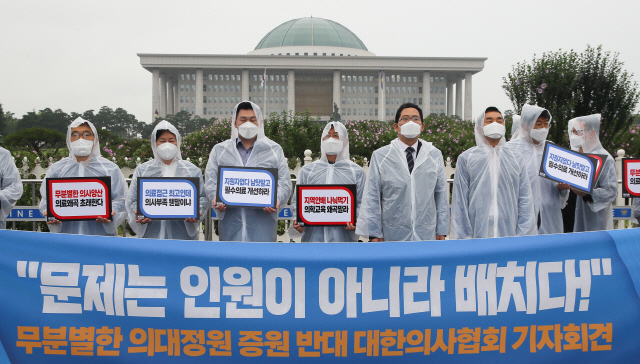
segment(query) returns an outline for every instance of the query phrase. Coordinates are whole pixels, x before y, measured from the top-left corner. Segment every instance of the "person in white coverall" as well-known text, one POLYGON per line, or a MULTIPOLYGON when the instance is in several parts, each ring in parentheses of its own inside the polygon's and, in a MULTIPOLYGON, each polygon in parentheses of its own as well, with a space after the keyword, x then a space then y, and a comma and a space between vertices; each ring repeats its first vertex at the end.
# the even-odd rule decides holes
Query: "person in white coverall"
POLYGON ((23 187, 21 177, 17 168, 9 151, 0 147, 0 229, 6 229, 6 219, 9 214, 16 203, 22 195, 23 191, 23 187))
POLYGON ((356 234, 369 237, 371 241, 399 241, 444 240, 449 231, 449 196, 442 153, 429 142, 418 138, 424 129, 422 110, 416 104, 404 103, 398 110, 395 117, 394 129, 398 134, 398 138, 392 140, 390 144, 374 151, 371 157, 371 162, 356 226, 356 234))
POLYGON ((275 242, 277 238, 277 212, 279 208, 287 203, 291 194, 292 186, 289 170, 282 148, 276 143, 267 138, 264 133, 264 120, 259 106, 249 101, 244 101, 235 106, 232 116, 231 138, 214 146, 210 154, 205 173, 206 181, 205 186, 207 194, 219 217, 218 228, 220 241, 267 242, 275 242), (278 169, 277 204, 276 208, 253 209, 227 206, 216 202, 218 171, 218 166, 228 166, 266 168, 273 168, 278 169))
MULTIPOLYGON (((297 184, 302 185, 324 184, 345 185, 356 184, 356 214, 361 203, 366 177, 364 169, 351 161, 349 153, 349 140, 347 130, 341 122, 330 122, 324 128, 321 139, 321 159, 306 165, 300 170, 297 180, 297 184)), ((354 242, 358 240, 353 223, 346 226, 301 226, 295 220, 288 235, 292 238, 301 237, 301 242, 354 242)), ((296 206, 296 195, 294 191, 293 205, 296 206)), ((292 216, 297 216, 295 206, 292 216)))
POLYGON ((457 162, 452 200, 452 216, 451 239, 483 238, 533 235, 537 233, 532 194, 526 167, 521 154, 505 148, 505 133, 504 118, 497 108, 489 107, 477 117, 474 130, 477 145, 467 150, 460 155, 457 162))
POLYGON ((551 123, 551 116, 548 110, 532 105, 524 105, 521 114, 521 124, 517 138, 506 143, 504 148, 521 154, 526 166, 531 186, 535 217, 537 222, 538 234, 555 234, 564 232, 562 210, 569 195, 569 184, 560 183, 538 176, 545 143, 551 123))
POLYGON ((127 194, 126 203, 129 224, 139 237, 144 238, 194 240, 198 240, 202 220, 206 215, 209 204, 204 189, 204 184, 201 170, 191 162, 182 159, 180 148, 181 144, 181 137, 177 129, 170 123, 163 120, 158 123, 151 134, 151 146, 154 155, 153 159, 138 166, 135 171, 127 194), (139 177, 195 177, 199 179, 200 186, 198 218, 187 218, 183 220, 155 220, 147 218, 139 219, 137 215, 138 201, 137 181, 139 177))
POLYGON ((39 205, 40 210, 45 216, 47 211, 46 190, 46 179, 61 177, 111 177, 112 219, 99 218, 87 221, 66 221, 62 222, 57 219, 47 222, 50 231, 56 233, 114 236, 118 234, 118 227, 126 218, 125 197, 127 187, 125 179, 118 166, 100 155, 100 148, 98 135, 94 125, 90 122, 79 117, 68 126, 66 142, 69 150, 69 157, 66 157, 55 163, 50 167, 40 188, 42 198, 39 205))
POLYGON ((613 229, 613 218, 612 207, 618 192, 618 187, 615 160, 602 146, 599 140, 599 131, 601 120, 600 113, 587 116, 580 116, 571 120, 572 126, 570 137, 572 146, 578 147, 580 152, 589 154, 606 155, 607 159, 602 166, 600 175, 590 195, 572 187, 571 190, 577 195, 575 213, 574 232, 606 230, 613 229))

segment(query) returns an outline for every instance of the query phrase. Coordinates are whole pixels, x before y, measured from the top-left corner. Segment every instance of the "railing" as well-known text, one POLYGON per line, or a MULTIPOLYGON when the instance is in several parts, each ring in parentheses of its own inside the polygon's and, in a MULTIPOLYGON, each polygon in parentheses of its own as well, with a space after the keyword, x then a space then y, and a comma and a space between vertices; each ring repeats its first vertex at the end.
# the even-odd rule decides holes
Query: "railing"
MULTIPOLYGON (((616 222, 614 226, 617 229, 630 228, 635 220, 632 215, 631 210, 631 199, 622 197, 622 159, 625 155, 625 150, 617 150, 616 165, 618 184, 618 196, 615 203, 613 214, 616 222)), ((32 221, 32 231, 37 231, 37 221, 46 221, 37 208, 39 201, 37 201, 36 190, 44 180, 42 179, 22 179, 23 185, 31 186, 31 206, 20 206, 14 207, 12 214, 8 217, 7 222, 13 222, 12 226, 15 230, 15 221, 32 221)), ((204 221, 203 230, 201 235, 201 239, 208 240, 217 240, 217 236, 214 233, 214 221, 215 219, 210 208, 204 221)), ((284 234, 278 236, 278 240, 287 242, 290 241, 288 231, 292 218, 288 216, 280 216, 278 220, 286 220, 286 226, 284 234)), ((38 160, 35 168, 30 170, 22 168, 22 176, 40 173, 43 177, 48 169, 42 168, 38 160)), ((455 173, 455 168, 453 168, 449 157, 445 163, 445 174, 452 177, 455 173)), ((312 163, 311 150, 305 150, 304 164, 312 163)), ((290 169, 290 174, 297 177, 301 167, 299 162, 294 169, 290 169)), ((121 169, 125 177, 127 177, 134 173, 130 168, 126 167, 121 169)), ((202 170, 206 165, 201 157, 196 163, 202 170)), ((364 171, 368 174, 369 167, 366 157, 365 160, 364 171)), ((127 235, 125 223, 122 224, 123 237, 127 235)), ((450 191, 453 183, 452 178, 447 179, 450 191)), ((125 178, 129 185, 131 181, 131 178, 125 178)), ((137 166, 141 163, 139 157, 137 162, 137 166)), ((297 179, 292 178, 294 186, 297 179)))

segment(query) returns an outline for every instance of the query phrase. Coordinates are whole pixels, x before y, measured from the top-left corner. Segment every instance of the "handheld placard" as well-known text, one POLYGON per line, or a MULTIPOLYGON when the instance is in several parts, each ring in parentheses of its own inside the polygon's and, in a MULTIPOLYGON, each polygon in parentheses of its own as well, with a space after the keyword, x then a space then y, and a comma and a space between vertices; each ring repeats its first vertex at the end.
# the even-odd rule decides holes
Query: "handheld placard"
POLYGON ((52 221, 56 219, 62 221, 73 221, 94 220, 100 217, 107 219, 111 218, 112 205, 111 204, 111 177, 105 176, 103 177, 48 178, 45 180, 46 188, 47 214, 47 221, 52 221))
POLYGON ((540 176, 557 182, 566 183, 573 187, 591 194, 596 181, 596 173, 598 162, 594 157, 559 146, 551 142, 547 141, 544 147, 539 173, 540 176))
POLYGON ((627 198, 635 198, 640 197, 640 159, 634 158, 622 158, 622 176, 623 186, 622 197, 627 198))
POLYGON ((272 168, 236 167, 234 166, 219 166, 218 170, 217 203, 223 203, 228 206, 235 207, 257 208, 260 209, 268 207, 273 208, 277 206, 278 169, 272 168))
POLYGON ((356 217, 355 213, 357 192, 355 183, 348 185, 296 185, 297 194, 297 198, 295 202, 297 207, 297 221, 299 225, 326 226, 334 226, 347 225, 348 223, 355 224, 356 217))
POLYGON ((182 220, 186 218, 198 218, 200 183, 198 177, 139 177, 137 180, 138 202, 137 218, 142 219, 147 218, 161 220, 182 220))

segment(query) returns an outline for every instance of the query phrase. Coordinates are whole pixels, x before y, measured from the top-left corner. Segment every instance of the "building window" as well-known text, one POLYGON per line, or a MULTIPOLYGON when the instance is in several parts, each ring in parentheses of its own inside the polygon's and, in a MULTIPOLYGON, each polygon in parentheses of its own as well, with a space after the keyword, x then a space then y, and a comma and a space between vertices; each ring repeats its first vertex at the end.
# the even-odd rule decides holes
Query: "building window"
POLYGON ((213 86, 212 85, 208 85, 208 91, 211 92, 213 91, 213 86))
POLYGON ((389 104, 389 99, 385 98, 385 104, 389 104))
POLYGON ((346 76, 345 75, 341 75, 341 78, 342 82, 346 82, 346 76))
POLYGON ((207 89, 206 85, 203 85, 203 92, 206 92, 207 90, 207 89))
POLYGON ((180 96, 180 103, 184 103, 184 96, 180 96))
POLYGON ((422 105, 422 98, 418 98, 418 105, 422 105))
POLYGON ((375 99, 375 103, 377 106, 378 102, 378 97, 376 97, 375 99))
POLYGON ((378 109, 375 109, 375 116, 378 116, 378 109))
POLYGON ((430 87, 430 93, 433 93, 433 87, 430 87))
POLYGON ((194 115, 195 113, 195 108, 192 108, 191 110, 191 114, 194 115))
POLYGON ((403 94, 406 93, 406 87, 402 87, 402 92, 403 94))
POLYGON ((180 78, 183 82, 185 79, 185 75, 184 74, 180 74, 180 78))
POLYGON ((207 100, 206 96, 203 96, 203 103, 206 103, 207 101, 207 100))
POLYGON ((342 105, 346 104, 346 99, 343 97, 341 100, 341 104, 344 104, 342 105))
POLYGON ((180 86, 180 91, 184 91, 184 86, 182 83, 180 86))
POLYGON ((186 74, 186 80, 189 81, 190 79, 190 74, 186 74))
POLYGON ((342 93, 346 93, 346 86, 341 86, 341 91, 342 93))
POLYGON ((212 103, 212 99, 213 99, 210 95, 208 98, 208 103, 212 103))
POLYGON ((227 92, 229 92, 229 85, 224 85, 226 93, 227 92))
POLYGON ((281 103, 284 104, 285 104, 285 97, 281 97, 281 103))
POLYGON ((418 93, 422 94, 422 87, 418 87, 418 93))
POLYGON ((216 97, 218 96, 214 97, 214 103, 218 103, 218 97, 216 97))
POLYGON ((191 103, 194 103, 195 105, 195 96, 192 96, 191 99, 191 103))
POLYGON ((240 85, 236 85, 236 88, 237 92, 241 92, 241 86, 240 85))

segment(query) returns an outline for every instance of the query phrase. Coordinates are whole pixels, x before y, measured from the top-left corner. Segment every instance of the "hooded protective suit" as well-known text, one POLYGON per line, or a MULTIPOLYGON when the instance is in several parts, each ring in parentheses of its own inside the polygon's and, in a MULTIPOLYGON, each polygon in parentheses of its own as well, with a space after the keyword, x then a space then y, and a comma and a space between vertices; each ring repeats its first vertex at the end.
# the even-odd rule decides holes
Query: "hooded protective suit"
POLYGON ((475 126, 475 137, 477 146, 467 150, 460 155, 457 162, 452 203, 452 216, 451 239, 458 239, 536 235, 536 223, 530 185, 525 164, 520 153, 504 148, 506 138, 502 137, 495 148, 488 143, 484 135, 483 128, 485 113, 478 115, 475 126))
POLYGON ((520 133, 519 134, 521 123, 521 116, 516 114, 512 115, 513 120, 511 130, 511 140, 515 140, 519 137, 520 133))
POLYGON ((546 110, 535 105, 524 105, 522 109, 522 114, 520 130, 518 132, 518 138, 510 141, 505 144, 505 149, 510 149, 520 154, 525 164, 530 182, 535 212, 536 223, 540 217, 540 225, 538 229, 538 234, 550 234, 563 233, 564 229, 561 209, 565 206, 570 190, 559 191, 557 188, 558 183, 545 178, 540 177, 538 174, 544 149, 544 140, 536 144, 530 135, 539 117, 546 110))
MULTIPOLYGON (((252 106, 258 122, 259 130, 250 155, 245 166, 237 149, 238 130, 235 126, 238 104, 234 109, 232 116, 231 138, 214 146, 210 154, 206 169, 206 178, 205 188, 210 201, 215 201, 217 190, 218 166, 231 166, 265 168, 278 168, 278 188, 277 197, 281 207, 287 203, 291 194, 292 186, 289 170, 282 148, 276 143, 267 138, 264 133, 264 120, 259 106, 249 101, 252 106)), ((277 213, 269 214, 261 209, 240 208, 227 206, 224 212, 216 211, 219 219, 218 228, 220 241, 276 242, 277 238, 277 213)))
POLYGON ((603 148, 599 140, 599 131, 601 120, 601 114, 594 114, 594 115, 575 117, 573 127, 577 130, 584 130, 581 140, 581 146, 584 153, 606 155, 608 156, 601 170, 599 179, 594 187, 590 197, 578 197, 576 201, 574 232, 606 230, 613 229, 613 224, 612 205, 615 201, 618 191, 617 175, 616 170, 615 161, 611 155, 603 148), (586 203, 585 199, 594 201, 586 203))
MULTIPOLYGON (((53 164, 48 171, 45 178, 72 177, 90 177, 107 176, 111 177, 111 187, 112 209, 114 214, 111 218, 111 223, 99 223, 94 220, 82 221, 65 221, 58 224, 47 224, 50 232, 89 235, 116 235, 118 226, 124 221, 126 216, 125 203, 125 196, 127 187, 125 179, 118 166, 100 155, 99 139, 94 124, 79 117, 68 126, 66 142, 70 155, 53 164), (86 161, 78 162, 72 150, 71 139, 71 129, 79 126, 84 123, 88 124, 94 134, 93 147, 86 161)), ((47 211, 46 190, 46 184, 42 183, 40 190, 42 198, 39 205, 40 210, 44 215, 47 211)))
POLYGON ((396 138, 388 145, 374 151, 371 158, 369 170, 357 222, 356 235, 382 238, 386 241, 406 241, 435 240, 437 235, 447 235, 449 228, 449 196, 442 153, 429 142, 419 139, 421 146, 418 150, 413 169, 410 174, 405 154, 401 153, 397 145, 402 142, 396 138))
POLYGON ((158 123, 151 134, 151 146, 155 158, 138 166, 133 175, 126 199, 126 206, 129 224, 139 237, 146 238, 192 240, 198 239, 201 222, 206 215, 209 205, 204 188, 202 173, 200 169, 189 161, 182 160, 180 148, 181 144, 181 137, 177 129, 170 123, 164 120, 158 123), (197 222, 193 223, 182 220, 153 220, 149 223, 141 224, 136 222, 136 212, 138 203, 137 182, 138 177, 196 177, 200 179, 199 211, 200 215, 197 222), (156 144, 159 130, 168 130, 176 136, 178 150, 170 165, 167 165, 159 156, 156 144))
POLYGON ((23 189, 21 177, 17 168, 9 151, 0 147, 0 229, 6 229, 6 218, 10 213, 13 207, 22 195, 23 189))
POLYGON ((634 218, 640 222, 640 198, 633 198, 632 207, 633 214, 634 218))
MULTIPOLYGON (((366 177, 364 170, 350 160, 349 151, 349 142, 347 130, 341 122, 330 122, 325 127, 322 134, 321 142, 328 134, 333 126, 343 144, 343 150, 338 153, 334 164, 329 163, 326 156, 326 151, 321 144, 321 159, 306 165, 300 170, 296 183, 301 185, 320 184, 332 184, 339 185, 356 184, 356 216, 361 203, 366 177)), ((289 234, 291 238, 301 237, 301 242, 354 242, 358 240, 354 231, 347 231, 344 226, 329 226, 325 227, 315 226, 306 226, 302 235, 291 226, 289 234)), ((296 205, 296 191, 291 203, 294 205, 293 216, 297 216, 296 205)))

